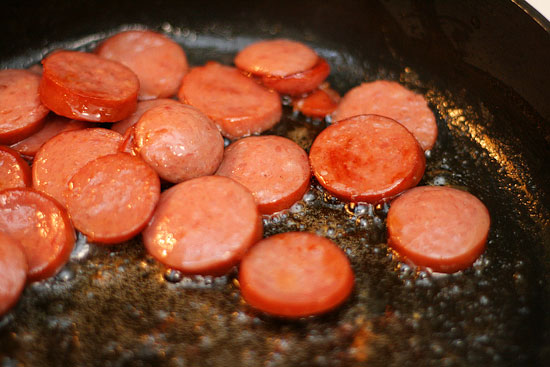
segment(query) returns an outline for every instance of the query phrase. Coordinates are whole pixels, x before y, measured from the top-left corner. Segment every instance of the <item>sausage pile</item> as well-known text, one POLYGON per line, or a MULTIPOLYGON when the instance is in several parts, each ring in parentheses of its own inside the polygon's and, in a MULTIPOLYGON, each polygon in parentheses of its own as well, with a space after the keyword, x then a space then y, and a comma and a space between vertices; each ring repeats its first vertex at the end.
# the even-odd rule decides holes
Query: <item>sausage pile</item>
POLYGON ((332 195, 346 202, 391 203, 387 218, 388 244, 401 255, 401 260, 443 272, 454 272, 469 267, 484 250, 490 223, 488 211, 478 199, 465 192, 447 187, 417 187, 425 170, 425 151, 432 149, 438 136, 435 118, 423 97, 392 81, 364 83, 340 97, 325 81, 331 69, 326 61, 305 44, 288 40, 259 41, 241 50, 234 59, 235 67, 211 62, 190 69, 183 49, 169 38, 151 31, 125 31, 106 40, 92 53, 58 50, 42 60, 43 70, 0 70, 0 183, 0 315, 16 304, 26 282, 38 281, 54 275, 66 264, 75 242, 75 228, 96 244, 117 244, 141 233, 146 250, 162 264, 186 273, 222 275, 238 264, 241 293, 250 306, 280 317, 301 317, 330 311, 345 301, 353 289, 354 275, 345 253, 332 241, 310 233, 288 232, 263 239, 262 215, 274 215, 289 208, 309 190, 311 175, 332 195), (281 94, 289 97, 295 110, 314 118, 330 117, 333 122, 313 142, 309 155, 292 140, 272 135, 256 136, 278 124, 282 114, 281 94), (224 149, 224 137, 233 141, 224 149))

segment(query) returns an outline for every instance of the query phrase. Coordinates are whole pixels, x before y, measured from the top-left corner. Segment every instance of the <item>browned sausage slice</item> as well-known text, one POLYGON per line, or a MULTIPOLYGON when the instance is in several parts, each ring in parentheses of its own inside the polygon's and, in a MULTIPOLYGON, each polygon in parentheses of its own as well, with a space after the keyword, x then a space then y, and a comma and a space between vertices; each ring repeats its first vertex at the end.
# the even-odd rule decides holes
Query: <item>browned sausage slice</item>
POLYGON ((64 210, 55 200, 44 194, 29 188, 21 188, 19 189, 8 189, 0 192, 0 229, 20 243, 25 251, 28 263, 28 280, 33 281, 45 279, 57 273, 68 260, 75 241, 75 234, 69 218, 64 210))
POLYGON ((43 72, 39 89, 41 102, 57 114, 65 117, 94 122, 113 122, 121 120, 129 116, 136 109, 139 86, 138 78, 132 71, 122 64, 89 53, 70 51, 57 51, 43 60, 43 72))
POLYGON ((26 257, 24 251, 18 242, 0 231, 0 316, 5 313, 16 304, 24 288, 27 276, 28 266, 26 257))
POLYGON ((193 68, 184 78, 178 96, 183 103, 192 105, 200 110, 212 119, 224 136, 233 139, 254 134, 258 134, 272 127, 280 120, 282 113, 281 101, 278 94, 268 90, 242 74, 239 70, 213 62, 209 62, 205 66, 193 68))
POLYGON ((18 152, 10 148, 0 145, 0 191, 4 189, 26 187, 31 186, 32 182, 31 173, 31 169, 25 160, 20 156, 18 152))
POLYGON ((139 79, 140 84, 139 99, 143 100, 170 97, 176 94, 181 83, 182 78, 188 70, 186 55, 180 45, 161 34, 150 31, 143 31, 138 30, 121 32, 105 40, 96 51, 99 56, 122 63, 135 72, 139 79))
POLYGON ((330 66, 323 58, 319 58, 318 62, 310 69, 283 77, 268 75, 261 76, 260 80, 263 85, 280 93, 294 96, 298 96, 314 91, 327 78, 330 73, 330 66))
POLYGON ((7 69, 0 71, 0 144, 13 144, 31 135, 40 129, 46 116, 50 112, 41 102, 39 96, 38 89, 40 81, 40 76, 26 70, 7 69))
POLYGON ((215 176, 207 176, 186 181, 174 186, 163 193, 152 219, 143 233, 144 244, 150 254, 165 265, 188 273, 209 274, 223 274, 239 261, 247 249, 262 237, 262 222, 254 198, 246 188, 235 181, 225 177, 215 176))
POLYGON ((306 116, 317 118, 324 118, 332 113, 338 106, 340 99, 339 93, 329 87, 327 83, 322 83, 324 84, 310 94, 302 98, 294 99, 293 104, 294 109, 299 111, 306 116))
POLYGON ((402 125, 391 119, 375 115, 359 115, 329 126, 319 134, 313 143, 310 152, 310 162, 315 176, 323 186, 332 194, 346 201, 376 203, 392 197, 405 190, 418 184, 424 172, 425 166, 425 158, 422 149, 412 134, 402 125))
POLYGON ((166 105, 155 107, 145 112, 134 128, 134 144, 141 158, 151 166, 164 180, 175 183, 201 176, 210 175, 216 171, 223 157, 224 143, 221 135, 212 121, 204 114, 194 107, 177 103, 173 105, 166 105))
POLYGON ((136 111, 127 118, 112 125, 111 129, 125 136, 125 134, 129 127, 135 125, 144 113, 151 108, 163 105, 168 105, 181 104, 178 101, 171 99, 160 98, 162 99, 147 100, 138 102, 136 111))
POLYGON ((364 83, 359 86, 352 89, 345 94, 333 115, 333 121, 337 121, 346 119, 352 116, 364 114, 375 114, 385 116, 393 119, 404 125, 408 129, 412 132, 424 150, 428 150, 432 148, 435 143, 438 132, 434 114, 430 109, 424 97, 409 90, 395 82, 379 80, 371 83, 364 83))
POLYGON ((469 267, 484 251, 490 225, 490 217, 487 209, 481 201, 467 192, 447 187, 432 187, 426 186, 414 188, 404 193, 392 202, 387 216, 388 244, 404 257, 417 265, 429 267, 438 272, 452 273, 469 267))
POLYGON ((32 168, 33 187, 50 195, 60 203, 65 206, 65 194, 68 189, 68 183, 72 176, 82 167, 89 162, 101 156, 116 153, 122 141, 122 136, 114 131, 101 128, 91 128, 61 133, 48 141, 41 147, 36 155, 32 168))
POLYGON ((151 217, 160 195, 160 181, 153 169, 140 159, 124 153, 118 153, 100 157, 81 168, 70 180, 67 195, 67 210, 74 224, 75 228, 85 234, 90 241, 109 244, 122 242, 135 236, 144 228, 151 217))
POLYGON ((260 310, 274 315, 293 318, 314 315, 326 312, 340 305, 349 295, 353 289, 354 277, 350 264, 345 254, 330 240, 310 233, 300 232, 287 232, 270 237, 261 241, 246 254, 241 262, 239 274, 239 281, 243 297, 250 305, 260 310))
POLYGON ((289 139, 278 136, 255 136, 241 139, 231 144, 225 151, 223 160, 216 175, 230 177, 248 188, 254 196, 262 214, 271 214, 288 208, 302 197, 309 187, 310 168, 306 152, 299 146, 289 139))

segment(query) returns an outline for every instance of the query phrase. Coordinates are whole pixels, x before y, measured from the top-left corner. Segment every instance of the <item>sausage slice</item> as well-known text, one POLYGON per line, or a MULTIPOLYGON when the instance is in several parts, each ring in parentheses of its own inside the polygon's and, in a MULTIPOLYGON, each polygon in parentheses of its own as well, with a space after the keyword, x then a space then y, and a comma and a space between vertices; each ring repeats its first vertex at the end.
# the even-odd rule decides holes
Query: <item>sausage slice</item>
POLYGON ((400 254, 417 265, 429 267, 438 272, 452 273, 469 267, 481 254, 484 250, 490 224, 490 217, 487 209, 481 201, 467 192, 447 187, 432 187, 427 186, 414 188, 404 193, 392 202, 387 216, 388 244, 400 254))
POLYGON ((254 196, 262 214, 271 214, 288 208, 302 197, 309 187, 310 168, 306 152, 299 146, 289 139, 278 136, 255 136, 241 139, 231 144, 225 151, 223 160, 216 174, 234 179, 249 189, 254 196))
POLYGON ((299 111, 306 116, 317 118, 324 118, 332 113, 338 106, 340 99, 340 97, 338 93, 327 85, 322 85, 310 94, 304 97, 292 100, 294 109, 299 111))
POLYGON ((75 119, 96 122, 113 122, 121 120, 129 116, 136 109, 139 86, 139 81, 136 75, 125 66, 117 62, 103 58, 93 54, 73 51, 57 51, 43 60, 43 72, 39 89, 41 102, 58 115, 75 119))
POLYGON ((260 310, 274 315, 292 318, 321 314, 335 308, 345 301, 351 292, 354 284, 354 276, 349 261, 343 251, 330 240, 310 233, 300 232, 288 232, 275 235, 261 241, 252 248, 244 257, 241 263, 239 273, 239 283, 243 297, 247 303, 260 310))
POLYGON ((10 148, 0 145, 0 191, 4 189, 11 188, 28 187, 32 185, 31 169, 25 160, 20 156, 18 152, 10 148))
POLYGON ((404 126, 393 120, 385 117, 374 115, 359 115, 332 125, 321 132, 313 142, 310 152, 310 163, 315 176, 324 188, 337 197, 347 201, 376 203, 392 197, 405 190, 418 184, 422 177, 425 167, 425 158, 424 153, 415 138, 404 126))
POLYGON ((262 222, 254 198, 246 188, 235 181, 222 176, 205 176, 180 183, 162 193, 160 201, 151 221, 143 233, 144 243, 149 253, 159 261, 167 266, 189 273, 202 274, 222 274, 226 272, 240 260, 247 249, 262 237, 262 222))
POLYGON ((20 188, 0 191, 0 229, 21 244, 25 252, 28 263, 28 280, 33 281, 38 281, 54 275, 63 267, 68 260, 75 243, 75 233, 68 216, 64 209, 53 199, 42 193, 29 188, 20 188))
POLYGON ((135 236, 144 228, 151 217, 160 195, 160 181, 153 169, 140 159, 124 153, 119 153, 100 157, 82 167, 72 178, 69 183, 69 189, 66 195, 67 210, 76 228, 88 237, 89 241, 109 244, 122 242, 135 236))
POLYGON ((0 232, 0 317, 16 304, 24 288, 26 282, 28 267, 26 256, 18 241, 0 232))

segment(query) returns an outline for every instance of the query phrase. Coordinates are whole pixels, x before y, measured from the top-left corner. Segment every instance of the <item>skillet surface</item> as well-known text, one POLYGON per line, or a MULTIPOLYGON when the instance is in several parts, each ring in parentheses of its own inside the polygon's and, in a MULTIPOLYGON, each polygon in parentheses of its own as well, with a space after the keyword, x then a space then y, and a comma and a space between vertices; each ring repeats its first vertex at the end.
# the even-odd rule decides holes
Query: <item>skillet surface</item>
MULTIPOLYGON (((129 27, 145 27, 165 32, 183 45, 193 66, 212 59, 230 64, 236 51, 255 39, 282 37, 296 38, 313 46, 332 65, 331 84, 342 93, 365 80, 394 79, 425 96, 437 117, 440 136, 428 159, 423 184, 462 186, 487 204, 493 220, 487 250, 471 269, 452 275, 442 275, 404 265, 386 248, 384 223, 387 206, 346 205, 327 195, 315 181, 309 193, 285 215, 264 220, 265 236, 288 230, 312 231, 334 239, 348 254, 357 277, 354 294, 341 308, 324 316, 289 322, 259 314, 241 302, 235 271, 224 277, 189 277, 163 268, 146 254, 139 239, 114 247, 95 247, 80 237, 70 263, 57 277, 28 286, 17 307, 0 320, 0 360, 4 366, 156 366, 362 366, 474 366, 542 365, 549 357, 548 289, 550 232, 548 227, 550 135, 548 96, 550 53, 550 35, 514 4, 462 2, 459 11, 451 5, 432 2, 345 2, 336 4, 313 2, 298 4, 282 1, 265 4, 156 2, 136 5, 125 1, 100 4, 77 0, 69 4, 58 2, 9 4, 1 20, 0 67, 28 67, 48 52, 59 47, 90 49, 103 37, 129 27), (518 32, 494 30, 504 24, 518 32), (29 13, 41 15, 33 20, 24 17, 29 13)), ((270 133, 288 136, 306 149, 326 123, 308 120, 286 108, 284 118, 270 133)))

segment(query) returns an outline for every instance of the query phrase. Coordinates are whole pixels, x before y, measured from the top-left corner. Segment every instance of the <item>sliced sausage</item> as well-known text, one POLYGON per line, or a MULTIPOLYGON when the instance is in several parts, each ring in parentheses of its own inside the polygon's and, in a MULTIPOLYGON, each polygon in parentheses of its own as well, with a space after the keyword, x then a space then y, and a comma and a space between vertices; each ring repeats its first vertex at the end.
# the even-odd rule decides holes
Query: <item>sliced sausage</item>
POLYGON ((92 127, 92 124, 83 121, 71 120, 61 116, 52 114, 46 118, 43 128, 27 138, 20 141, 12 145, 11 148, 28 157, 34 157, 41 146, 50 139, 62 132, 82 129, 92 127))
POLYGON ((13 69, 8 69, 4 70, 0 70, 0 144, 13 144, 31 135, 42 127, 45 118, 50 111, 40 101, 38 90, 40 82, 40 76, 30 71, 13 69))
POLYGON ((36 154, 32 169, 33 187, 48 194, 60 203, 65 206, 65 194, 68 189, 68 183, 71 177, 82 167, 89 162, 101 156, 116 153, 122 141, 122 136, 114 131, 101 128, 92 128, 65 132, 57 135, 42 146, 36 154))
POLYGON ((117 153, 100 157, 82 167, 70 180, 66 200, 68 213, 76 229, 86 235, 89 241, 108 244, 123 242, 135 236, 144 228, 151 217, 160 195, 160 181, 155 171, 139 158, 123 153, 117 153))
POLYGON ((488 210, 482 202, 474 196, 464 191, 446 187, 426 187, 417 187, 407 191, 392 202, 387 216, 388 244, 404 257, 417 265, 429 267, 438 272, 452 273, 469 267, 484 251, 490 225, 490 218, 488 210))
POLYGON ((171 99, 160 98, 162 99, 147 100, 138 102, 136 111, 135 111, 127 118, 112 125, 111 129, 123 135, 125 135, 128 128, 136 124, 143 114, 148 110, 154 107, 164 105, 177 104, 181 104, 178 101, 171 99))
POLYGON ((157 208, 148 226, 143 233, 144 243, 149 253, 163 264, 187 273, 204 274, 223 274, 239 261, 247 249, 262 237, 262 224, 258 210, 253 197, 247 189, 235 181, 225 177, 215 176, 207 176, 183 182, 163 192, 157 208))
POLYGON ((269 75, 261 76, 260 80, 263 85, 280 93, 295 96, 299 96, 303 94, 308 93, 316 89, 319 85, 323 83, 330 73, 330 66, 323 58, 319 58, 318 62, 310 69, 283 77, 269 75))
POLYGON ((20 188, 0 191, 0 229, 21 244, 25 252, 28 263, 28 280, 33 281, 38 281, 54 275, 61 269, 68 260, 75 243, 75 232, 65 211, 57 202, 50 197, 31 188, 20 188))
POLYGON ((20 156, 18 152, 5 146, 0 146, 0 191, 4 189, 11 188, 28 187, 32 185, 31 169, 25 160, 20 156))
POLYGON ((134 30, 119 33, 105 40, 96 51, 99 56, 122 63, 136 73, 139 79, 140 87, 138 99, 143 100, 170 97, 176 94, 183 78, 188 69, 187 59, 182 47, 172 40, 161 34, 150 31, 134 30))
POLYGON ((164 180, 175 183, 201 176, 210 175, 216 171, 223 157, 224 143, 221 135, 212 121, 205 114, 191 106, 178 104, 176 105, 166 105, 155 107, 145 112, 134 128, 134 144, 141 158, 151 166, 164 180))
POLYGON ((345 94, 333 115, 333 121, 338 121, 346 119, 352 116, 364 114, 375 114, 385 116, 393 119, 404 125, 408 129, 412 132, 424 150, 429 150, 434 146, 437 136, 438 131, 434 115, 428 106, 424 97, 409 90, 396 82, 380 80, 369 83, 364 83, 359 86, 352 89, 345 94))
POLYGON ((327 85, 322 85, 310 94, 302 98, 292 100, 294 109, 299 111, 304 115, 315 118, 324 118, 332 113, 338 106, 340 99, 339 94, 327 85))
POLYGON ((27 278, 28 266, 26 256, 19 242, 10 237, 0 231, 0 317, 16 304, 24 288, 27 278))
POLYGON ((58 115, 79 120, 98 122, 113 122, 121 120, 129 116, 136 109, 139 86, 138 78, 132 71, 122 64, 89 53, 70 51, 57 51, 43 60, 43 72, 39 89, 41 102, 58 115))
POLYGON ((303 232, 288 232, 275 235, 261 241, 252 248, 244 257, 241 263, 239 273, 239 283, 243 297, 247 303, 260 310, 274 315, 293 318, 320 314, 335 308, 345 301, 352 291, 354 280, 354 276, 349 261, 343 251, 338 248, 332 241, 314 234, 303 232))
POLYGON ((184 78, 178 97, 183 103, 192 105, 200 110, 212 119, 225 137, 233 139, 254 134, 258 134, 272 127, 280 120, 282 113, 281 101, 278 94, 259 85, 249 78, 243 75, 236 69, 209 61, 205 66, 193 68, 184 78))
POLYGON ((392 197, 405 190, 418 184, 424 172, 425 166, 425 159, 423 151, 414 137, 404 126, 393 120, 385 117, 374 115, 359 115, 330 126, 321 132, 313 142, 310 152, 310 162, 315 176, 323 187, 338 198, 348 201, 376 203, 392 197))
POLYGON ((271 214, 288 208, 302 197, 309 187, 310 168, 306 152, 299 146, 289 139, 278 136, 255 136, 241 139, 231 144, 225 151, 223 160, 216 174, 232 178, 250 190, 254 196, 262 214, 271 214))

